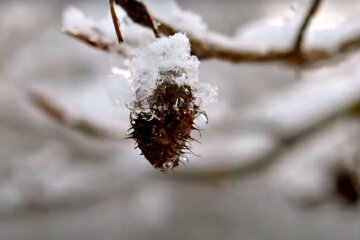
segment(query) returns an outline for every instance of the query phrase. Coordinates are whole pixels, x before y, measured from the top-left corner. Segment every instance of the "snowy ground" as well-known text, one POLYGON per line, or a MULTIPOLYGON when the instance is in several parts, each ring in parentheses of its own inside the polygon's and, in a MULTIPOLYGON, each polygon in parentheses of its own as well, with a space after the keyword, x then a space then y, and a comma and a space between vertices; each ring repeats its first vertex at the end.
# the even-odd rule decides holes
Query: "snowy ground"
MULTIPOLYGON (((235 64, 213 60, 201 63, 199 79, 219 87, 219 103, 211 105, 207 112, 210 120, 209 126, 199 122, 204 129, 200 144, 194 144, 194 149, 201 157, 190 156, 188 167, 165 174, 156 171, 134 150, 132 141, 123 139, 128 126, 128 111, 114 108, 107 94, 107 77, 110 72, 110 57, 60 33, 62 13, 66 6, 74 5, 89 14, 101 18, 107 11, 107 1, 65 1, 0 1, 0 10, 0 172, 0 239, 12 240, 33 239, 237 239, 255 240, 270 239, 322 240, 333 239, 356 240, 360 237, 358 208, 343 208, 335 200, 311 209, 300 207, 302 199, 321 199, 328 189, 327 177, 323 170, 345 154, 357 148, 360 130, 358 121, 353 119, 327 120, 335 113, 360 100, 360 72, 356 69, 360 55, 355 53, 339 64, 332 64, 327 67, 307 70, 299 76, 292 69, 274 64, 235 64), (32 106, 24 92, 29 88, 43 92, 75 118, 86 118, 107 129, 113 129, 120 136, 120 140, 105 140, 87 137, 49 119, 32 106), (239 177, 229 181, 204 182, 188 181, 173 181, 171 175, 180 172, 246 165, 259 159, 266 161, 277 161, 273 167, 245 177, 239 177), (262 158, 275 152, 282 143, 281 139, 295 136, 317 124, 321 127, 274 159, 262 158)), ((231 35, 242 25, 260 17, 277 17, 287 11, 292 1, 248 1, 182 0, 180 6, 200 13, 211 29, 231 35)), ((317 22, 318 26, 330 26, 347 17, 359 16, 360 4, 356 1, 325 1, 317 22)))

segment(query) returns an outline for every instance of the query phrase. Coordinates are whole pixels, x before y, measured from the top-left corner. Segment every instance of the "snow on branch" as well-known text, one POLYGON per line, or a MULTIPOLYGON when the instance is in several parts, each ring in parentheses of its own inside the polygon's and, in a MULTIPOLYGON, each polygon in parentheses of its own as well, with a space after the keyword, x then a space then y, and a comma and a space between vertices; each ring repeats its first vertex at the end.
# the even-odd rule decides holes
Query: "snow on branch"
POLYGON ((123 135, 117 134, 111 129, 106 129, 106 127, 100 126, 92 122, 87 119, 77 118, 74 116, 70 116, 67 111, 63 109, 46 96, 40 92, 32 90, 28 92, 28 97, 33 106, 39 110, 51 119, 60 124, 76 131, 84 135, 94 138, 112 140, 119 140, 123 138, 123 135))
POLYGON ((206 25, 201 21, 199 16, 193 14, 182 10, 172 1, 167 2, 169 7, 162 5, 162 12, 159 6, 151 8, 152 2, 148 2, 149 6, 150 12, 154 11, 155 18, 159 23, 159 30, 166 35, 171 35, 177 32, 187 32, 191 43, 192 53, 200 59, 216 58, 236 62, 267 62, 278 61, 308 65, 324 60, 329 60, 343 54, 354 51, 360 47, 360 28, 358 21, 350 20, 338 25, 334 28, 309 30, 311 21, 315 16, 321 4, 321 0, 307 0, 299 3, 294 13, 291 17, 265 21, 263 20, 252 23, 240 29, 234 37, 229 37, 212 31, 208 31, 206 25), (183 18, 192 18, 194 24, 191 24, 183 18), (329 44, 329 39, 335 41, 329 44), (184 26, 186 22, 188 26, 184 26))
MULTIPOLYGON (((292 64, 309 65, 325 60, 329 60, 358 49, 360 45, 360 24, 356 21, 347 21, 334 28, 308 31, 310 27, 312 19, 316 14, 321 4, 322 0, 307 0, 301 3, 293 16, 270 21, 261 20, 242 27, 235 36, 231 37, 207 30, 206 24, 202 22, 201 17, 191 12, 182 10, 173 0, 159 3, 155 1, 145 1, 146 5, 135 0, 127 1, 116 0, 115 3, 122 7, 121 13, 124 20, 129 16, 131 24, 121 27, 123 37, 129 33, 134 36, 127 28, 137 24, 150 29, 158 36, 158 31, 167 36, 180 32, 185 32, 190 40, 192 53, 200 59, 216 58, 234 62, 270 62, 279 61, 292 64), (330 38, 333 42, 329 45, 329 35, 337 35, 330 38)), ((73 10, 68 10, 64 17, 64 32, 82 41, 102 50, 110 51, 114 47, 115 41, 114 32, 111 41, 103 41, 102 37, 106 35, 99 24, 93 22, 95 31, 89 33, 87 23, 84 27, 80 27, 75 31, 67 23, 72 20, 73 10)), ((149 32, 144 36, 143 28, 136 37, 132 37, 131 42, 135 40, 138 44, 142 38, 144 43, 149 43, 149 32)), ((113 24, 108 24, 107 29, 113 24)), ((85 24, 89 21, 84 19, 85 24)), ((129 22, 129 18, 125 22, 129 22)))
POLYGON ((88 18, 79 10, 75 8, 70 8, 64 13, 63 20, 63 24, 64 26, 62 30, 64 33, 69 35, 91 46, 102 50, 109 51, 114 47, 113 37, 113 33, 105 32, 105 28, 101 28, 102 23, 97 23, 93 20, 88 18))
POLYGON ((114 29, 113 17, 110 14, 103 19, 98 21, 87 17, 83 12, 78 9, 71 7, 64 12, 63 19, 63 26, 62 31, 66 34, 78 40, 95 48, 108 52, 116 52, 120 55, 126 58, 132 58, 138 50, 143 48, 155 40, 153 33, 148 29, 133 22, 122 9, 115 9, 120 22, 121 22, 121 35, 124 41, 121 45, 118 44, 117 35, 114 29))

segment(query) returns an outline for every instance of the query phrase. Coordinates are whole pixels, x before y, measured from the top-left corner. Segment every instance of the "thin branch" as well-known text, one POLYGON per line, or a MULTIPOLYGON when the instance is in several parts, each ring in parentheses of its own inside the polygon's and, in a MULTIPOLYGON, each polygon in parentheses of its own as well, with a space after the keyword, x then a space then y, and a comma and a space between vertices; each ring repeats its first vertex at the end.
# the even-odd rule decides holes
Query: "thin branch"
POLYGON ((123 38, 121 33, 120 28, 119 26, 120 22, 117 17, 114 5, 114 0, 109 0, 110 10, 113 23, 114 27, 117 37, 119 43, 120 45, 123 41, 123 38))
POLYGON ((313 2, 309 9, 309 10, 302 23, 298 32, 295 43, 293 48, 293 52, 296 54, 300 53, 306 31, 310 25, 311 21, 316 14, 319 8, 322 1, 320 0, 313 0, 313 2))
POLYGON ((46 115, 51 119, 62 125, 78 132, 89 137, 110 140, 121 140, 125 138, 120 132, 118 135, 114 129, 107 129, 94 123, 87 119, 76 118, 70 115, 64 110, 53 102, 47 97, 38 92, 34 91, 28 91, 28 97, 31 103, 39 110, 46 115))
POLYGON ((135 0, 114 0, 116 4, 117 4, 123 8, 127 13, 130 18, 135 22, 141 25, 152 29, 154 33, 157 38, 160 37, 160 32, 158 31, 158 27, 156 23, 156 22, 147 9, 146 5, 143 3, 139 1, 135 0))
MULTIPOLYGON (((204 60, 215 58, 229 61, 237 63, 245 62, 254 63, 279 62, 293 63, 293 53, 288 51, 270 51, 266 53, 260 53, 248 51, 241 51, 225 47, 215 44, 200 40, 191 36, 190 41, 192 48, 192 54, 204 60)), ((333 50, 322 49, 318 48, 310 49, 304 49, 301 51, 302 65, 304 67, 331 60, 338 58, 356 51, 360 49, 360 33, 342 42, 333 50)), ((90 46, 103 51, 110 52, 114 47, 115 43, 106 42, 92 36, 77 32, 64 28, 62 31, 66 34, 90 46)), ((163 24, 158 28, 162 32, 168 32, 170 36, 178 31, 167 25, 163 24)))
MULTIPOLYGON (((94 36, 91 36, 84 33, 82 33, 65 28, 64 29, 63 27, 62 32, 90 46, 100 50, 108 52, 112 49, 113 43, 106 42, 101 40, 101 38, 99 37, 94 38, 94 36)), ((100 31, 98 34, 100 35, 100 31)))

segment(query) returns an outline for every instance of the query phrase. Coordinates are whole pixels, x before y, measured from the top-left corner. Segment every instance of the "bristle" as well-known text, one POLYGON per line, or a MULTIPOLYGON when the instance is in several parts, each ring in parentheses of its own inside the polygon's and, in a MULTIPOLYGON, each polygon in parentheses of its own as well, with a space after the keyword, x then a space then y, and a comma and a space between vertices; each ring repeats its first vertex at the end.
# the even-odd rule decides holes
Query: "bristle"
POLYGON ((150 113, 153 116, 149 118, 149 111, 139 111, 141 112, 132 111, 130 115, 131 129, 130 127, 129 137, 135 140, 142 153, 149 162, 156 168, 163 170, 171 169, 179 165, 180 159, 178 158, 185 153, 185 150, 191 152, 189 142, 194 139, 190 137, 190 132, 194 129, 200 131, 193 122, 198 114, 199 107, 195 104, 192 88, 185 84, 179 84, 174 81, 166 79, 159 82, 154 90, 153 94, 148 100, 150 113))

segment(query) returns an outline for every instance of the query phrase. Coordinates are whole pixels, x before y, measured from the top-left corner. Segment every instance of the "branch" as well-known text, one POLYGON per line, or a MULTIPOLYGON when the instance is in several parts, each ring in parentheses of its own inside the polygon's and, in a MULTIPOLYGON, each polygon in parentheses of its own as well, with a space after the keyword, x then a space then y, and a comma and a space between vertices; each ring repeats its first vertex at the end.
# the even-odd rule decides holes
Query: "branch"
MULTIPOLYGON (((200 59, 207 59, 216 58, 239 63, 240 62, 252 62, 256 63, 281 61, 287 63, 292 64, 295 62, 304 65, 308 65, 316 63, 320 61, 329 60, 343 54, 345 54, 360 48, 360 35, 354 37, 346 40, 339 44, 335 51, 324 49, 313 49, 301 50, 305 33, 309 26, 313 18, 316 14, 321 4, 322 0, 314 0, 301 25, 295 40, 294 47, 289 50, 271 50, 266 53, 261 53, 253 51, 240 50, 229 47, 223 46, 219 43, 215 41, 212 42, 204 38, 198 37, 190 33, 187 33, 191 44, 192 54, 197 56, 200 59)), ((182 31, 157 18, 153 17, 159 24, 158 29, 164 35, 168 36, 182 31)), ((130 16, 134 14, 130 8, 124 8, 128 15, 130 16)), ((116 1, 117 4, 120 1, 116 1)), ((136 22, 136 19, 132 19, 136 22)))
MULTIPOLYGON (((333 124, 339 120, 338 116, 343 114, 345 112, 341 111, 336 114, 312 126, 311 127, 292 136, 280 138, 278 147, 264 156, 261 157, 244 165, 225 167, 217 167, 210 169, 191 169, 184 171, 175 172, 167 177, 175 181, 186 182, 201 182, 208 183, 209 181, 213 182, 233 180, 235 179, 239 180, 247 177, 261 174, 276 164, 287 154, 307 140, 333 125, 333 124)), ((343 120, 347 118, 345 113, 343 120)))
MULTIPOLYGON (((314 0, 300 27, 295 39, 294 46, 288 50, 269 50, 268 52, 262 53, 250 50, 237 49, 230 46, 225 46, 215 39, 210 39, 206 36, 193 36, 195 35, 187 32, 191 45, 192 54, 203 60, 215 58, 236 63, 248 62, 253 63, 281 62, 293 65, 295 64, 304 67, 316 64, 322 61, 331 60, 354 51, 360 49, 360 34, 345 39, 334 49, 316 48, 302 49, 305 33, 321 4, 322 0, 314 0)), ((135 0, 114 0, 114 2, 124 8, 130 18, 137 23, 153 30, 154 34, 158 37, 161 32, 165 37, 182 31, 175 27, 150 15, 145 5, 135 0)), ((108 42, 102 41, 102 34, 100 30, 97 30, 97 35, 93 36, 83 33, 75 32, 69 29, 63 29, 63 32, 91 46, 101 50, 109 52, 114 50, 115 42, 108 42)))
POLYGON ((304 57, 301 52, 301 47, 302 47, 305 35, 307 29, 310 25, 311 21, 316 14, 320 6, 321 2, 321 0, 313 0, 312 4, 309 9, 300 27, 299 31, 295 40, 295 43, 293 49, 292 54, 294 57, 295 62, 301 65, 302 64, 304 59, 302 58, 304 57))
POLYGON ((120 45, 123 41, 123 38, 120 29, 120 22, 117 17, 114 5, 114 0, 109 0, 110 10, 111 15, 114 27, 117 37, 119 43, 120 45))
POLYGON ((114 44, 112 43, 106 42, 101 40, 101 35, 102 35, 101 31, 97 31, 98 36, 94 37, 86 34, 71 30, 71 29, 64 28, 63 27, 62 32, 90 46, 103 51, 110 52, 110 51, 113 47, 114 44))
MULTIPOLYGON (((314 0, 302 23, 297 34, 293 48, 289 50, 271 50, 266 53, 261 53, 250 51, 239 50, 229 47, 222 46, 221 44, 204 40, 189 33, 190 43, 191 43, 192 53, 200 59, 205 59, 216 58, 236 62, 267 62, 282 61, 293 64, 294 62, 304 64, 309 64, 319 60, 324 60, 336 55, 327 54, 327 51, 318 49, 307 50, 305 54, 301 49, 306 30, 310 24, 312 19, 316 14, 321 4, 321 0, 314 0)), ((160 23, 159 30, 165 35, 172 35, 180 31, 174 27, 158 19, 155 20, 160 23)), ((360 41, 360 39, 356 39, 356 41, 360 41)))
POLYGON ((153 30, 154 34, 157 38, 160 37, 160 33, 157 26, 156 22, 149 12, 148 12, 147 8, 145 4, 137 0, 112 0, 117 4, 123 8, 127 13, 130 18, 135 22, 145 27, 151 28, 153 30))
POLYGON ((120 134, 116 134, 116 130, 115 132, 114 129, 107 129, 101 126, 96 125, 87 119, 77 118, 71 116, 64 110, 59 106, 52 102, 50 99, 36 91, 28 91, 28 97, 31 103, 40 111, 51 119, 64 126, 71 129, 76 131, 82 134, 90 137, 95 138, 110 140, 121 140, 125 138, 120 134))
POLYGON ((303 41, 305 34, 306 31, 309 26, 312 19, 316 14, 320 6, 321 2, 321 0, 313 0, 313 2, 309 9, 308 13, 307 14, 304 19, 302 24, 297 35, 295 43, 293 49, 293 54, 297 54, 301 53, 301 49, 303 42, 303 41))

